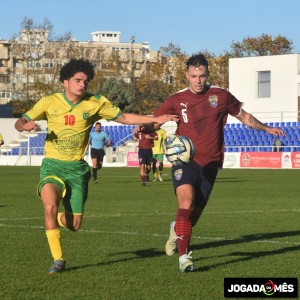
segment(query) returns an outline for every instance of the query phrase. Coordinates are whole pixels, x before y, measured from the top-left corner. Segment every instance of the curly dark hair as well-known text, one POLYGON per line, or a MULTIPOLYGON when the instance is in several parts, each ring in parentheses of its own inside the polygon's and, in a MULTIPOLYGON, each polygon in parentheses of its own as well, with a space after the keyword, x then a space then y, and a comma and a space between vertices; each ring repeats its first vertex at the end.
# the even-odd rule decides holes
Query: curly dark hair
POLYGON ((188 60, 187 59, 186 66, 188 70, 190 66, 198 67, 202 65, 203 66, 205 66, 208 70, 208 62, 204 55, 202 54, 194 54, 196 55, 192 55, 188 60))
POLYGON ((93 65, 87 60, 79 59, 71 59, 68 63, 63 66, 60 71, 60 81, 62 82, 69 79, 79 72, 85 73, 87 76, 89 81, 93 79, 95 74, 93 65))

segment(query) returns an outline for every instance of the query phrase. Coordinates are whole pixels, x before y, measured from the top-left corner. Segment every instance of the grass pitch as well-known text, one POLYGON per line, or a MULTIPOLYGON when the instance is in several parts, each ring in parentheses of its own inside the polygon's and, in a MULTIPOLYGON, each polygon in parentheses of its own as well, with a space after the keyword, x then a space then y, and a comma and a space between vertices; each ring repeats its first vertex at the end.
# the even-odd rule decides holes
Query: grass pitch
POLYGON ((179 273, 178 256, 168 257, 164 254, 164 247, 169 231, 169 224, 174 218, 177 207, 171 180, 170 169, 164 171, 164 182, 150 182, 145 188, 139 184, 138 168, 103 168, 99 173, 99 184, 90 183, 89 198, 85 208, 85 215, 82 229, 75 233, 62 229, 64 258, 67 262, 67 271, 57 275, 48 275, 47 271, 52 261, 43 226, 43 216, 42 205, 36 195, 36 186, 39 176, 39 167, 0 167, 0 226, 1 240, 0 299, 187 299, 223 299, 223 281, 225 277, 299 277, 300 263, 300 235, 299 170, 224 170, 220 171, 210 200, 199 222, 193 230, 191 248, 196 270, 192 273, 179 273))

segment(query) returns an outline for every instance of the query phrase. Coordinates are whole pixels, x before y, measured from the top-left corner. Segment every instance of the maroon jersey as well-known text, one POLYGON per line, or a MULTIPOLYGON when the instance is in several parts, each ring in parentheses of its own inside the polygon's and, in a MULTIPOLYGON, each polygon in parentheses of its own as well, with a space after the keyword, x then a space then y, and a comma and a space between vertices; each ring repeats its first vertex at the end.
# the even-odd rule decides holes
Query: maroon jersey
POLYGON ((152 148, 154 145, 154 140, 152 139, 148 139, 144 136, 148 135, 152 137, 157 137, 157 133, 155 132, 147 134, 140 132, 136 134, 135 133, 135 137, 139 140, 139 149, 152 149, 152 148))
POLYGON ((243 103, 237 100, 232 94, 225 90, 220 88, 208 86, 206 92, 202 94, 194 94, 187 88, 167 98, 163 104, 155 111, 154 116, 159 116, 165 114, 171 114, 178 115, 179 119, 177 126, 176 135, 183 135, 188 137, 193 141, 195 148, 195 155, 194 160, 202 166, 221 167, 224 159, 224 129, 227 119, 228 114, 237 117, 241 111, 243 103))

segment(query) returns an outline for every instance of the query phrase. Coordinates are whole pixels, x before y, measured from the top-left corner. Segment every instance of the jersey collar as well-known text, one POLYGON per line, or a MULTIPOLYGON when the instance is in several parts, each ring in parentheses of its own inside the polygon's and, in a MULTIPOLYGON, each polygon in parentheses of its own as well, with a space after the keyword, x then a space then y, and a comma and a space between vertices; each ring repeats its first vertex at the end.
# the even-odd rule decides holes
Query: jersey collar
POLYGON ((87 94, 86 94, 76 103, 75 104, 70 101, 67 97, 64 90, 63 92, 62 90, 62 94, 67 103, 72 107, 74 107, 80 103, 85 99, 87 98, 87 94))

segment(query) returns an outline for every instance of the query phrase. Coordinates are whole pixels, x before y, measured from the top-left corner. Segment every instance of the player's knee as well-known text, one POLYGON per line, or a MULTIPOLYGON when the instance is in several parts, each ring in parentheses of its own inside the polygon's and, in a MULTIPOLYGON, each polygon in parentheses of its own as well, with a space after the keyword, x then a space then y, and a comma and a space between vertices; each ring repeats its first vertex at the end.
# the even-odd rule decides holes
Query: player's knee
POLYGON ((57 216, 58 209, 57 205, 49 204, 45 204, 44 202, 44 214, 46 219, 56 219, 56 214, 57 216))

